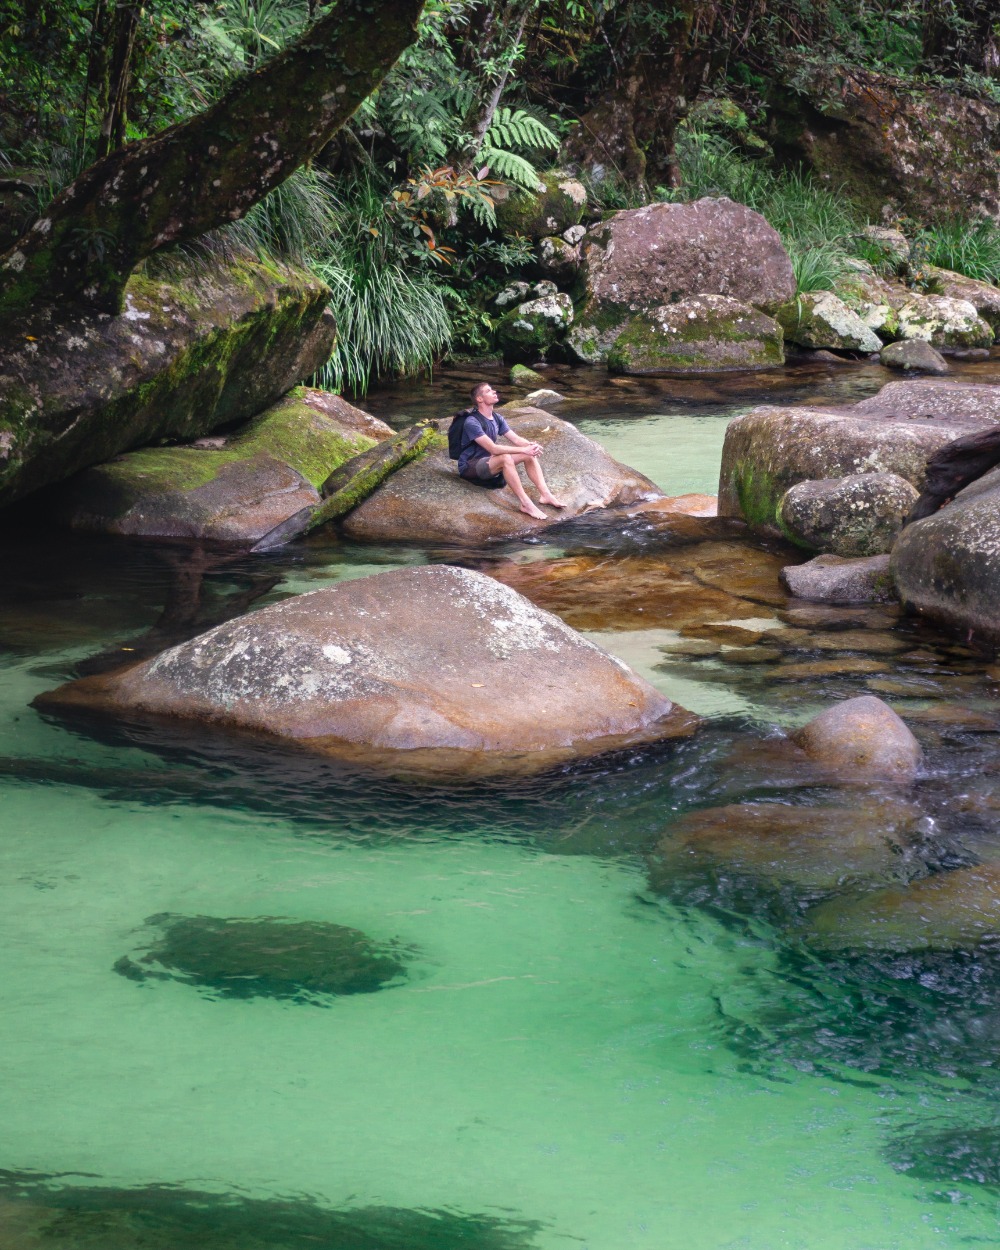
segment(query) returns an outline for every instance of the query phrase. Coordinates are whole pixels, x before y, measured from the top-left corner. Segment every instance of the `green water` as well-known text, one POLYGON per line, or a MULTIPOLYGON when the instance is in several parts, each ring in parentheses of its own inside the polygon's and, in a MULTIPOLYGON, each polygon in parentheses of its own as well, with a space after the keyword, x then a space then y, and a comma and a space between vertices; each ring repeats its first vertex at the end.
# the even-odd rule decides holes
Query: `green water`
MULTIPOLYGON (((494 792, 416 792, 197 740, 161 741, 138 727, 110 740, 38 715, 26 705, 95 653, 141 635, 155 620, 171 587, 171 564, 154 550, 51 537, 27 545, 7 536, 0 725, 0 1124, 0 1171, 73 1174, 49 1183, 63 1203, 76 1187, 171 1185, 250 1200, 280 1197, 340 1209, 387 1207, 528 1222, 525 1247, 590 1250, 913 1250, 997 1243, 998 1189, 912 1165, 905 1145, 936 1126, 993 1125, 996 1018, 990 968, 977 965, 951 997, 919 977, 896 1003, 879 977, 803 958, 793 931, 796 908, 809 902, 730 890, 724 873, 657 896, 648 885, 645 856, 679 809, 735 799, 757 784, 727 765, 736 711, 788 713, 740 682, 644 667, 663 689, 714 718, 701 737, 672 750, 494 792), (413 948, 406 979, 377 992, 313 1003, 223 998, 176 981, 133 982, 111 971, 117 959, 137 948, 147 916, 163 914, 328 921, 413 948)), ((663 412, 579 415, 584 428, 674 493, 713 488, 723 428, 738 402, 690 413, 659 400, 663 412)), ((258 563, 239 561, 209 578, 219 598, 266 570, 279 580, 261 601, 441 553, 354 548, 327 542, 258 563)), ((942 799, 989 773, 995 747, 963 738, 933 748, 927 792, 942 799)), ((657 641, 636 631, 600 636, 627 659, 653 655, 657 641)), ((2 1250, 36 1246, 3 1231, 2 1250)), ((338 1244, 301 1238, 281 1247, 338 1244)))

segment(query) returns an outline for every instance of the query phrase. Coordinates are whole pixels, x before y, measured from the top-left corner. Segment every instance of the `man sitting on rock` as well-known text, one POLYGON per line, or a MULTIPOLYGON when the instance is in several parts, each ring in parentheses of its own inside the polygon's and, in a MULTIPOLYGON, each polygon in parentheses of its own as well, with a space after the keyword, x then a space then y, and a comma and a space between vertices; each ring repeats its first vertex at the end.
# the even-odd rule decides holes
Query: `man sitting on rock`
POLYGON ((480 383, 473 388, 472 397, 475 410, 465 418, 458 467, 459 474, 467 480, 483 486, 498 485, 501 476, 517 498, 521 511, 536 519, 547 519, 547 515, 530 500, 521 483, 518 466, 523 463, 528 477, 538 490, 540 503, 560 509, 567 505, 553 496, 546 483, 538 458, 542 452, 541 445, 527 441, 512 431, 503 416, 493 411, 499 396, 490 383, 480 383), (508 440, 506 445, 496 441, 502 436, 508 440))

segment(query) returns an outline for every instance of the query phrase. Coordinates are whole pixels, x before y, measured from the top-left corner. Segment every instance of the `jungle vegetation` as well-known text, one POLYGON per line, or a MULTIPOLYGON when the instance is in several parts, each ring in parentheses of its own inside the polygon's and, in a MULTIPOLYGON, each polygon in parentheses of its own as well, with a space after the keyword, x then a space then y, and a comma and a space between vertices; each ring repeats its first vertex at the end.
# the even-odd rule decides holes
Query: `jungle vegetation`
MULTIPOLYGON (((540 170, 575 156, 597 134, 617 136, 604 178, 590 187, 592 213, 656 200, 724 193, 762 212, 785 237, 802 290, 828 288, 852 254, 865 254, 850 187, 830 187, 774 159, 765 139, 769 89, 776 79, 794 88, 796 74, 818 60, 854 66, 1000 103, 1000 17, 992 0, 428 0, 338 0, 21 0, 0 0, 0 253, 40 216, 55 223, 28 265, 38 283, 113 310, 130 271, 180 247, 203 256, 228 247, 299 260, 329 284, 341 338, 323 381, 360 393, 376 376, 420 370, 447 349, 475 354, 493 350, 491 296, 531 262, 530 241, 498 228, 494 203, 500 187, 533 188, 540 170), (143 152, 163 164, 168 202, 145 235, 121 215, 81 211, 87 186, 99 198, 101 176, 131 170, 143 152), (225 108, 219 196, 177 193, 188 140, 218 125, 225 108), (282 147, 282 166, 265 179, 247 151, 239 153, 241 115, 248 124, 269 80, 268 108, 282 147), (343 77, 345 65, 318 65, 334 46, 341 49, 351 85, 315 134, 298 124, 306 102, 323 98, 323 74, 343 77), (58 197, 75 181, 72 207, 58 197)), ((995 225, 951 220, 912 223, 928 261, 1000 281, 1000 233, 995 225)))

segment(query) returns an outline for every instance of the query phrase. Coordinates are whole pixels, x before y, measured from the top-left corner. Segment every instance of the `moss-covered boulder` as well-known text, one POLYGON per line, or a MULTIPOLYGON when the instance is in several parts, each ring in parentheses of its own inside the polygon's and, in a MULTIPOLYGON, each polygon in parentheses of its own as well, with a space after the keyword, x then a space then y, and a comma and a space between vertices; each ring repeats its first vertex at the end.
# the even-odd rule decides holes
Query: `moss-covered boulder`
MULTIPOLYGON (((985 411, 996 388, 967 386, 959 397, 932 391, 910 390, 876 403, 878 396, 850 408, 793 408, 762 406, 733 420, 727 428, 720 471, 719 516, 740 516, 759 532, 782 534, 777 508, 786 492, 801 482, 875 473, 896 474, 919 491, 925 483, 927 458, 954 439, 991 423, 985 411), (975 398, 967 391, 983 394, 982 415, 974 416, 975 398)), ((879 395, 894 388, 937 388, 951 385, 934 381, 892 382, 879 395)))
POLYGON ((177 262, 170 276, 133 275, 127 287, 125 312, 115 318, 70 307, 31 308, 21 319, 18 334, 0 342, 0 505, 128 450, 164 439, 194 438, 255 415, 325 363, 334 341, 334 325, 327 310, 328 290, 304 271, 243 260, 222 263, 177 262))
POLYGON ((872 472, 816 481, 803 481, 790 488, 779 502, 777 514, 780 527, 792 541, 811 550, 849 557, 873 556, 888 553, 918 497, 917 489, 896 474, 872 472))
MULTIPOLYGON (((502 411, 516 433, 542 445, 543 451, 540 462, 552 491, 568 506, 560 512, 549 508, 549 520, 536 520, 523 513, 510 489, 488 490, 459 478, 455 462, 449 459, 443 436, 428 453, 397 471, 343 520, 343 532, 353 538, 381 542, 412 541, 477 546, 493 541, 524 537, 591 510, 630 504, 661 497, 662 493, 647 477, 613 459, 604 449, 571 424, 539 408, 507 406, 502 411)), ((529 495, 534 491, 521 471, 529 495)))
POLYGON ((777 316, 786 338, 797 345, 808 348, 870 353, 880 350, 881 341, 872 329, 836 295, 829 291, 802 293, 779 309, 777 316))
POLYGON ((143 663, 70 683, 35 702, 46 710, 172 720, 293 746, 304 752, 404 775, 464 778, 475 774, 533 772, 645 741, 656 741, 691 732, 693 720, 619 661, 497 580, 466 569, 439 565, 392 570, 299 595, 226 623, 143 663), (514 683, 517 698, 504 696, 514 683))
POLYGON ((764 313, 729 297, 716 295, 697 295, 632 316, 616 338, 607 358, 608 370, 622 374, 645 375, 757 370, 782 364, 784 360, 783 336, 780 325, 764 313))
POLYGON ((989 282, 982 281, 942 268, 929 265, 925 267, 925 272, 935 292, 948 298, 965 301, 972 304, 980 318, 990 324, 995 333, 1000 334, 1000 287, 989 282))
POLYGON ((330 393, 300 388, 227 436, 169 448, 144 448, 78 474, 60 493, 57 512, 72 528, 137 537, 173 538, 251 545, 301 509, 320 504, 320 488, 334 468, 393 434, 390 427, 330 393))
POLYGON ((904 339, 923 339, 938 348, 983 348, 991 346, 995 338, 993 327, 979 316, 974 304, 965 299, 957 299, 942 295, 915 295, 899 311, 899 336, 904 339))
POLYGON ((566 286, 571 285, 579 269, 581 258, 579 245, 572 244, 562 237, 554 236, 547 236, 538 243, 536 250, 538 267, 544 276, 566 286))
POLYGON ((335 996, 374 992, 401 976, 405 966, 398 947, 380 946, 356 929, 321 921, 292 921, 271 917, 233 918, 163 914, 150 917, 146 923, 154 932, 141 950, 116 961, 115 971, 135 981, 171 979, 205 989, 222 998, 273 997, 310 1001, 319 996, 335 996))
POLYGON ((535 240, 559 234, 581 221, 587 207, 587 193, 582 183, 572 174, 564 170, 556 169, 540 174, 538 188, 533 192, 522 189, 511 189, 508 193, 497 196, 496 213, 498 225, 508 233, 523 235, 535 240))
POLYGON ((960 491, 953 501, 932 515, 906 527, 895 544, 891 559, 892 574, 902 601, 914 611, 964 632, 973 631, 984 639, 1000 642, 1000 469, 994 470, 960 491))
POLYGON ((497 339, 507 359, 537 360, 556 342, 561 339, 573 322, 573 306, 569 295, 558 293, 546 295, 521 303, 503 317, 497 329, 497 339))
POLYGON ((758 213, 725 199, 703 199, 687 203, 657 203, 638 209, 622 210, 589 231, 582 242, 581 297, 577 323, 566 340, 576 356, 588 364, 603 360, 633 315, 705 294, 726 296, 769 313, 793 297, 796 288, 791 263, 776 231, 758 213))
POLYGON ((912 293, 901 282, 889 281, 875 273, 864 262, 854 261, 851 268, 835 281, 832 291, 862 322, 882 340, 890 340, 897 337, 899 329, 898 310, 911 299, 912 293))

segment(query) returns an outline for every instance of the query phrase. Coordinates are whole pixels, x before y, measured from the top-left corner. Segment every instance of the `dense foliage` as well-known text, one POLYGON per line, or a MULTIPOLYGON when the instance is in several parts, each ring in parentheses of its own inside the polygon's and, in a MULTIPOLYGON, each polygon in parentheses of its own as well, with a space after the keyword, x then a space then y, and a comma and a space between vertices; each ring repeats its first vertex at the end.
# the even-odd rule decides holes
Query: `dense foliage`
MULTIPOLYGON (((819 186, 804 173, 775 166, 757 135, 772 77, 788 83, 818 58, 948 85, 969 94, 999 99, 1000 18, 989 0, 589 0, 428 0, 417 41, 316 162, 204 247, 236 247, 294 256, 315 268, 331 286, 342 335, 326 381, 363 390, 374 376, 422 368, 449 346, 480 353, 492 347, 491 294, 532 260, 528 241, 497 228, 493 202, 501 186, 532 188, 541 170, 612 116, 636 160, 619 162, 593 190, 592 212, 653 199, 724 193, 759 210, 780 229, 804 290, 831 285, 853 249, 859 223, 847 188, 819 186), (686 116, 697 95, 736 103, 686 116)), ((6 186, 29 202, 22 225, 84 167, 108 149, 161 130, 207 107, 238 76, 261 65, 322 12, 317 0, 0 0, 0 167, 6 186)), ((1000 244, 995 227, 943 221, 924 230, 922 247, 929 259, 996 281, 1000 244)))

